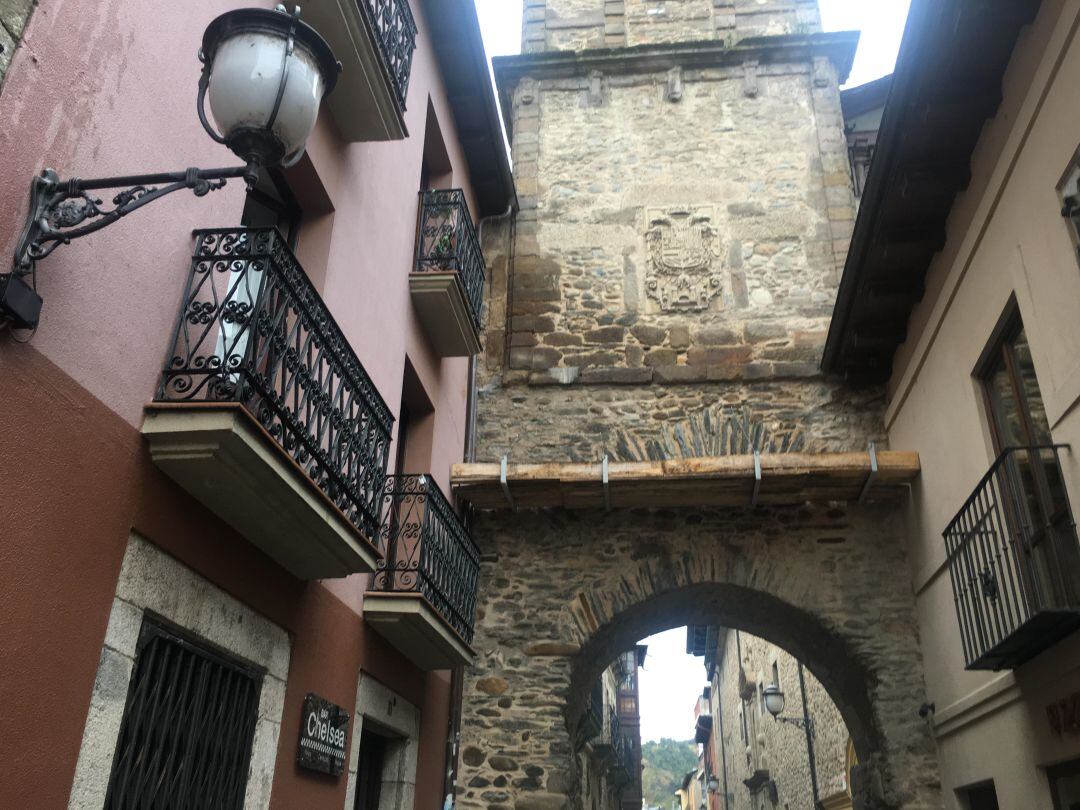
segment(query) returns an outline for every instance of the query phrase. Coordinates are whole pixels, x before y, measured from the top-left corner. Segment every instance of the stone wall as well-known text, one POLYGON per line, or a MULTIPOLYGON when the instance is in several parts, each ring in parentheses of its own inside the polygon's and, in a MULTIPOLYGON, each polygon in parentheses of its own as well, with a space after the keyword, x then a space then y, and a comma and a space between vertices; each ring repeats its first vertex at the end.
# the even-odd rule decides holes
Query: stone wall
MULTIPOLYGON (((755 810, 757 797, 742 783, 757 770, 767 770, 776 784, 779 804, 794 810, 815 810, 805 732, 795 726, 774 720, 764 708, 761 698, 762 689, 773 681, 775 663, 780 686, 786 697, 785 717, 802 718, 803 707, 799 684, 799 661, 782 649, 762 638, 737 631, 722 632, 712 684, 714 752, 724 759, 731 810, 755 810)), ((841 792, 847 787, 846 765, 849 734, 839 711, 818 679, 804 669, 807 711, 814 725, 814 756, 820 799, 841 792)), ((717 776, 723 784, 724 778, 721 771, 717 776)))
POLYGON ((0 0, 0 86, 1 88, 12 58, 24 32, 32 11, 36 4, 36 0, 0 0))
POLYGON ((524 0, 523 51, 572 50, 690 41, 717 40, 733 43, 746 37, 810 33, 822 29, 816 0, 524 0))
MULTIPOLYGON (((855 213, 837 86, 841 46, 812 37, 699 52, 684 67, 657 35, 630 56, 612 52, 584 66, 573 53, 499 72, 501 88, 511 99, 511 133, 520 209, 515 221, 486 225, 483 246, 491 270, 480 386, 478 459, 490 460, 509 452, 520 461, 701 455, 718 437, 677 438, 745 413, 768 434, 795 436, 807 450, 862 449, 881 434, 881 392, 852 391, 822 377, 818 368, 855 213)), ((556 11, 585 13, 585 0, 551 0, 556 11)), ((667 5, 694 19, 700 10, 693 0, 667 5)))
MULTIPOLYGON (((914 710, 925 700, 913 604, 908 583, 894 573, 905 568, 900 504, 877 502, 858 506, 761 510, 637 510, 607 513, 549 511, 479 514, 472 530, 483 555, 475 648, 479 654, 465 681, 458 809, 471 810, 590 810, 575 749, 575 734, 591 684, 620 651, 656 631, 688 624, 733 626, 769 638, 804 661, 828 691, 847 724, 863 762, 866 797, 860 808, 939 809, 935 752, 927 729, 914 710)), ((797 681, 783 675, 791 712, 797 704, 797 681)))

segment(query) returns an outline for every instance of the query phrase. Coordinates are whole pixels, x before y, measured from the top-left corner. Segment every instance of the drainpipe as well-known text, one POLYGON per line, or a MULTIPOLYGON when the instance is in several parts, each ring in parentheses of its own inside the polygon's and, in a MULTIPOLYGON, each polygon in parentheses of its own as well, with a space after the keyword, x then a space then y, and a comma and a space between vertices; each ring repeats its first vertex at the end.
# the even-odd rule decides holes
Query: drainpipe
POLYGON ((808 710, 803 663, 799 660, 798 667, 799 682, 803 713, 803 723, 805 731, 810 776, 811 780, 814 804, 815 808, 819 806, 819 790, 816 769, 816 760, 814 747, 812 722, 808 710))
POLYGON ((730 810, 728 787, 728 782, 726 752, 726 747, 723 722, 723 693, 721 689, 718 695, 718 699, 717 706, 718 710, 719 732, 721 747, 721 760, 722 782, 724 794, 723 805, 724 803, 724 810, 730 810))

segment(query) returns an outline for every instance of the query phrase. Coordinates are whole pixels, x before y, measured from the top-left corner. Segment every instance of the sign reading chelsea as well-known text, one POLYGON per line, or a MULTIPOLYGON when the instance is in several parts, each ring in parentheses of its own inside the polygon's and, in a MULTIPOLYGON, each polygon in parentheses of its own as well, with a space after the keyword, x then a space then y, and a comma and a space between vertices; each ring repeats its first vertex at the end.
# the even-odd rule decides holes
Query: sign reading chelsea
POLYGON ((304 699, 297 762, 302 767, 336 776, 340 775, 344 768, 349 714, 340 707, 310 692, 304 699))

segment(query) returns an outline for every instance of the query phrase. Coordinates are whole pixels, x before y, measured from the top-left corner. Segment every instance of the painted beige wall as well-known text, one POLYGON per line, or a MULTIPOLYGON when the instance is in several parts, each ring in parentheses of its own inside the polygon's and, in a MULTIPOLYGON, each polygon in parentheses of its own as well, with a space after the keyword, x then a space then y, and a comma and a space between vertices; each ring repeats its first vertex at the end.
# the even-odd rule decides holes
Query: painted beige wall
MULTIPOLYGON (((934 731, 939 746, 947 807, 958 807, 957 788, 994 778, 1002 810, 1051 807, 1044 767, 1080 755, 1080 737, 1057 738, 1047 723, 1045 705, 1073 693, 1080 685, 1080 637, 1069 638, 1012 674, 966 672, 941 533, 993 462, 994 452, 973 370, 1011 296, 1016 295, 1056 443, 1072 443, 1080 452, 1080 333, 1080 270, 1073 240, 1059 210, 1058 185, 1080 143, 1080 107, 1076 103, 1076 80, 1080 73, 1080 4, 1069 0, 1043 2, 1039 17, 1021 36, 1004 81, 1004 100, 996 118, 987 124, 973 158, 971 187, 958 200, 949 221, 947 245, 931 266, 925 298, 913 315, 907 342, 897 355, 885 420, 892 448, 919 451, 924 469, 909 510, 909 554, 917 599, 928 699, 937 703, 934 731)), ((1080 504, 1080 454, 1063 458, 1073 504, 1080 504)))

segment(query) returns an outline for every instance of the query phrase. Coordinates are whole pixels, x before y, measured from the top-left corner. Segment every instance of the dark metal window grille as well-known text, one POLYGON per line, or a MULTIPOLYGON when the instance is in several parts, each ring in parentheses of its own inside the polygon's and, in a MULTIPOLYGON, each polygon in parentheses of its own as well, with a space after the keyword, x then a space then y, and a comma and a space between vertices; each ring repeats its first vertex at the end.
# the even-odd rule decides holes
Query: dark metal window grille
POLYGON ((143 624, 105 805, 106 810, 145 810, 152 807, 173 810, 226 810, 243 807, 263 673, 259 670, 233 660, 147 618, 143 624))
POLYGON ((404 110, 411 73, 412 60, 416 45, 417 27, 407 0, 357 0, 358 7, 369 23, 379 47, 384 67, 392 83, 400 108, 404 110))
POLYGON ((384 489, 385 512, 381 532, 381 546, 387 552, 374 579, 373 590, 420 593, 467 644, 473 639, 479 563, 479 552, 471 537, 436 483, 427 475, 396 475, 387 477, 384 489))
POLYGON ((944 532, 951 580, 966 662, 969 669, 999 669, 1018 666, 1080 625, 1080 549, 1060 464, 1061 445, 1006 448, 944 532))
POLYGON ((196 246, 178 320, 156 401, 240 403, 343 513, 369 538, 377 537, 393 416, 311 282, 275 229, 196 230, 196 246))
POLYGON ((451 272, 456 273, 475 328, 479 331, 485 274, 485 265, 478 239, 463 191, 459 189, 434 189, 420 192, 421 212, 417 241, 415 272, 451 272))

